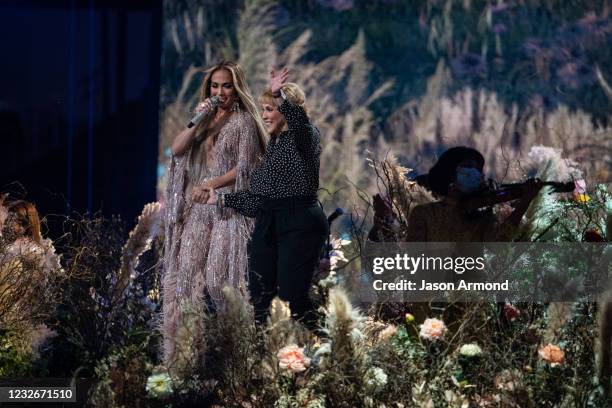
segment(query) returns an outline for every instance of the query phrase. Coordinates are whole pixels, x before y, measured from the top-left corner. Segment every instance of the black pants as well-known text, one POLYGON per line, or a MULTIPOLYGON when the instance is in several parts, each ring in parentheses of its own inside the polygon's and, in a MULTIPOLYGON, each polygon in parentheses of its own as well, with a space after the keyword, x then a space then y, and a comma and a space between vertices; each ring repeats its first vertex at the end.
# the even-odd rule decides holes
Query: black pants
POLYGON ((329 231, 327 220, 316 198, 300 198, 270 200, 263 206, 256 218, 256 223, 249 246, 249 287, 255 311, 256 320, 260 323, 265 322, 268 310, 272 300, 277 295, 283 300, 288 302, 293 315, 312 328, 317 319, 313 304, 308 294, 315 268, 329 231))

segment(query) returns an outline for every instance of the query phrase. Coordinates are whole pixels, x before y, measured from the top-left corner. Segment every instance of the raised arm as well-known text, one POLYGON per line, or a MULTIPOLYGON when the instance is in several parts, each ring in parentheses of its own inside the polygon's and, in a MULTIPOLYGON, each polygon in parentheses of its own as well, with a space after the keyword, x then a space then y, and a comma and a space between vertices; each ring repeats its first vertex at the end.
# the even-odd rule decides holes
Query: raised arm
POLYGON ((281 102, 278 108, 280 113, 284 116, 288 126, 289 130, 299 133, 301 132, 310 130, 311 123, 306 113, 302 107, 293 104, 287 99, 283 98, 281 93, 280 102, 278 98, 274 98, 277 103, 281 102))
POLYGON ((307 115, 302 107, 293 104, 285 98, 279 108, 279 112, 283 114, 287 122, 290 131, 294 138, 297 148, 303 151, 312 147, 317 135, 315 129, 311 124, 307 115))
POLYGON ((292 103, 284 94, 282 90, 283 85, 287 83, 289 72, 286 67, 277 72, 270 70, 269 86, 279 111, 284 117, 290 132, 295 139, 296 147, 303 151, 312 147, 317 135, 317 132, 311 123, 303 107, 292 103))
MULTIPOLYGON (((193 142, 196 133, 195 132, 197 125, 192 127, 183 129, 174 139, 171 147, 172 155, 176 156, 180 156, 186 153, 189 148, 193 142)), ((206 100, 200 103, 196 108, 196 113, 199 113, 205 110, 208 112, 212 112, 214 108, 213 104, 211 103, 210 99, 206 99, 206 100)))
POLYGON ((173 156, 181 156, 186 153, 189 148, 193 142, 195 135, 195 127, 183 129, 175 138, 172 144, 171 149, 173 156))

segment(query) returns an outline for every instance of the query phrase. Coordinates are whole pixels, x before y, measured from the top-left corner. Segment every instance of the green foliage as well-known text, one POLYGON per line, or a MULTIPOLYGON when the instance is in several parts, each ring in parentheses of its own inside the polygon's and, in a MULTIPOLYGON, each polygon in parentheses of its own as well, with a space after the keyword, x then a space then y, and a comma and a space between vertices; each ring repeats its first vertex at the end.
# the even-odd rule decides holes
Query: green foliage
POLYGON ((393 338, 392 343, 396 354, 403 359, 412 360, 416 362, 425 358, 426 354, 422 344, 412 335, 410 335, 404 326, 400 326, 397 331, 397 334, 393 338))
POLYGON ((147 382, 147 378, 152 371, 152 362, 147 352, 147 344, 143 343, 113 348, 109 355, 98 363, 95 368, 97 383, 91 392, 89 401, 90 405, 95 407, 102 406, 106 407, 119 406, 143 406, 146 396, 143 391, 147 382))
POLYGON ((32 351, 22 344, 23 340, 15 333, 0 330, 0 378, 23 377, 29 376, 32 373, 33 357, 32 351))

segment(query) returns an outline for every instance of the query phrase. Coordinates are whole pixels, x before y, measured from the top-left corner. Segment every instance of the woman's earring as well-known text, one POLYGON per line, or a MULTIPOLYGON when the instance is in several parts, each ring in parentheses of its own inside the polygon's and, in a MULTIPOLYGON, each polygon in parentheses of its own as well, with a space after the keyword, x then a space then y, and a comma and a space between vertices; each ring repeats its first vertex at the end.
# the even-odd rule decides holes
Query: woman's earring
POLYGON ((233 105, 231 109, 232 112, 239 112, 240 110, 239 102, 240 101, 236 100, 233 105))

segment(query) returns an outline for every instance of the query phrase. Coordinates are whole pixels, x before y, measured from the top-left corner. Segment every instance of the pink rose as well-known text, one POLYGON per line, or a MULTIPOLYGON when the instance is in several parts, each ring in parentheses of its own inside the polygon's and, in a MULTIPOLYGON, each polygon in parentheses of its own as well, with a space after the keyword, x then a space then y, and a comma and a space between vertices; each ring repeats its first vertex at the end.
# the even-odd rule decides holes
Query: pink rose
POLYGON ((279 367, 290 371, 295 373, 305 371, 310 364, 310 359, 304 355, 304 349, 293 344, 288 346, 284 347, 277 353, 277 357, 279 360, 279 367))
POLYGON ((434 318, 428 318, 420 326, 420 337, 429 340, 437 340, 442 338, 447 329, 444 322, 438 319, 434 318))

